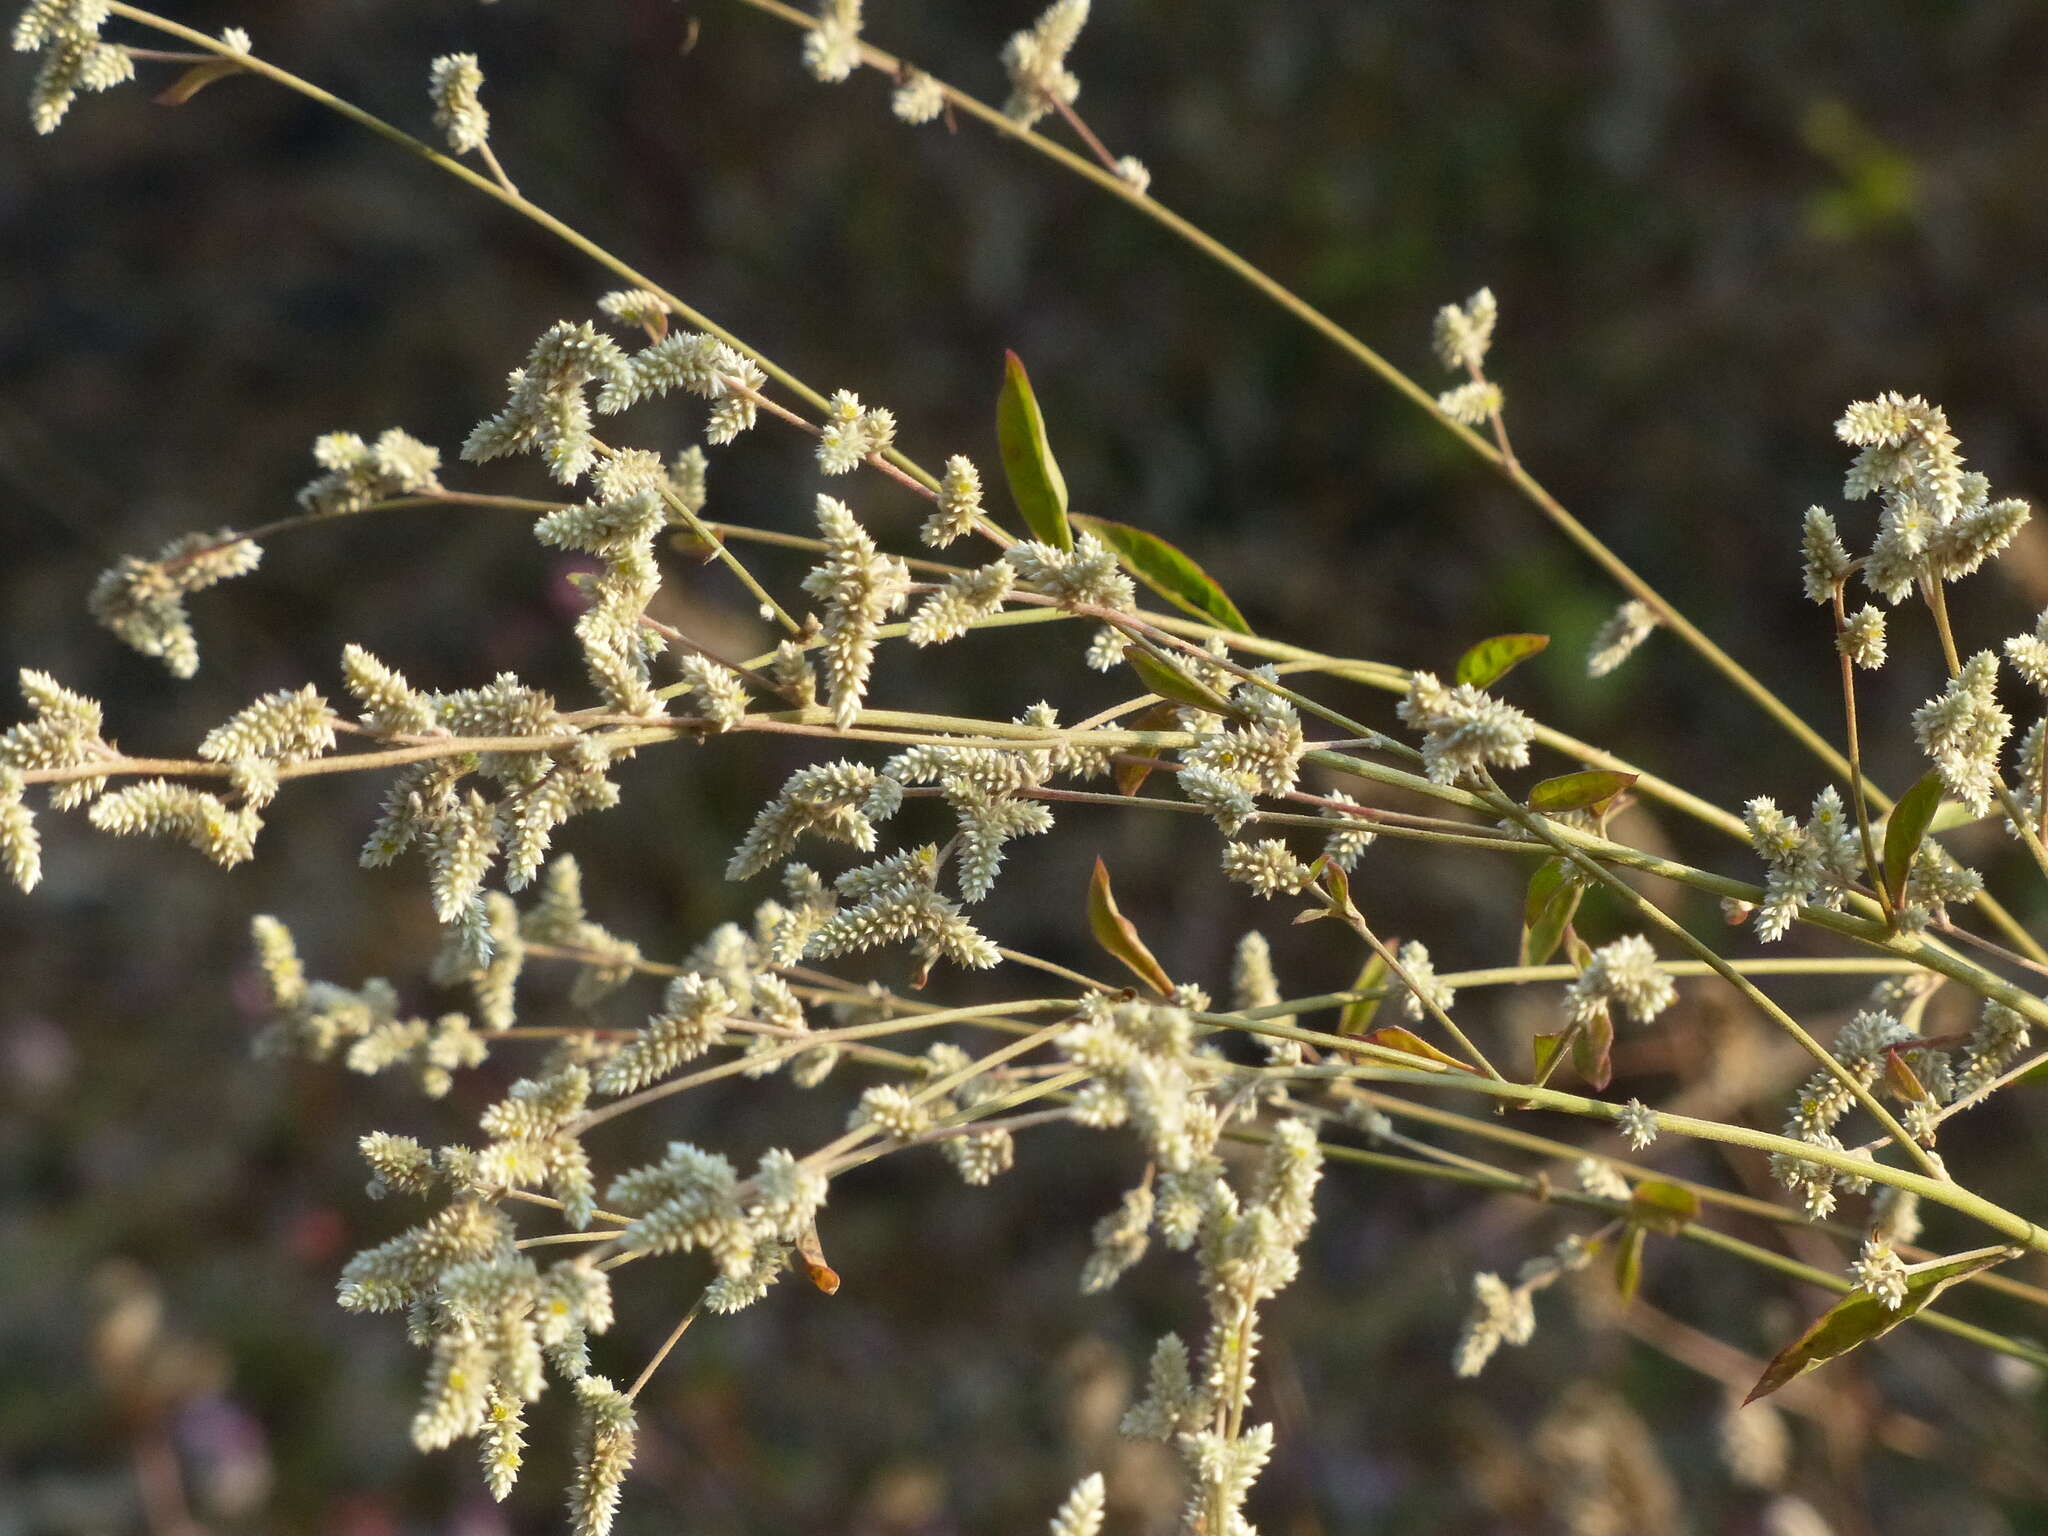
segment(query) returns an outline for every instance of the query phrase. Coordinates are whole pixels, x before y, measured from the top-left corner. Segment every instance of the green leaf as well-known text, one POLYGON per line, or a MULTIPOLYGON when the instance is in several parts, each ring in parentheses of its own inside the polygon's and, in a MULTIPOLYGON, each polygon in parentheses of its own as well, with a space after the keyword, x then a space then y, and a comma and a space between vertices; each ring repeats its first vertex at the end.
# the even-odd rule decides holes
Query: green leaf
POLYGON ((1456 681, 1483 689, 1488 688, 1521 662, 1545 649, 1549 643, 1549 636, 1539 634, 1506 634, 1483 640, 1463 654, 1456 666, 1456 681))
POLYGON ((1360 1038, 1366 1043, 1401 1052, 1435 1064, 1477 1075, 1477 1069, 1470 1064, 1445 1052, 1416 1035, 1413 1031, 1401 1026, 1389 1026, 1372 1031, 1360 1038))
POLYGON ((1115 551, 1123 565, 1152 591, 1192 615, 1243 635, 1253 633, 1236 606, 1213 578, 1175 546, 1154 534, 1130 525, 1088 515, 1073 514, 1069 521, 1097 535, 1115 551))
POLYGON ((1540 865, 1529 880, 1524 905, 1525 918, 1521 944, 1520 964, 1539 965, 1547 963, 1554 954, 1579 906, 1584 887, 1569 877, 1571 866, 1562 858, 1553 858, 1540 865))
POLYGON ((1942 784, 1938 771, 1931 770, 1896 802, 1887 820, 1882 858, 1884 884, 1894 907, 1900 905, 1914 856, 1927 834, 1941 803, 1942 784))
POLYGON ((1539 1033, 1533 1037, 1534 1067, 1532 1081, 1542 1083, 1554 1066, 1564 1043, 1564 1031, 1550 1033, 1539 1033))
POLYGON ((1572 1042, 1572 1058, 1574 1069, 1585 1084, 1596 1092, 1604 1091, 1612 1078, 1611 1054, 1614 1036, 1611 1017, 1603 1011, 1580 1026, 1572 1042))
POLYGON ((1562 856, 1553 856, 1541 862, 1532 873, 1525 889, 1524 926, 1535 922, 1552 899, 1564 886, 1572 866, 1562 856))
POLYGON ((1634 1186, 1631 1196, 1631 1220, 1646 1228, 1666 1234, 1675 1234, 1687 1224, 1699 1218, 1700 1202, 1695 1192, 1681 1185, 1661 1180, 1646 1180, 1634 1186))
POLYGON ((1614 1278, 1622 1303, 1631 1302, 1638 1289, 1641 1275, 1642 1257, 1646 1235, 1643 1227, 1631 1225, 1622 1232, 1616 1246, 1614 1278))
POLYGON ((1233 712, 1227 700, 1182 670, 1159 660, 1139 644, 1134 643, 1125 651, 1125 658, 1148 690, 1166 700, 1226 716, 1233 712))
MULTIPOLYGON (((1370 1028, 1372 1020, 1384 1000, 1380 995, 1355 1000, 1345 1005, 1340 1015, 1337 1033, 1346 1036, 1364 1035, 1370 1028)), ((1350 990, 1356 992, 1384 991, 1389 973, 1386 960, 1375 952, 1363 965, 1350 990)))
POLYGON ((1595 807, 1602 807, 1636 782, 1639 775, 1604 769, 1590 769, 1547 779, 1532 787, 1527 801, 1529 809, 1548 814, 1558 814, 1595 807))
POLYGON ((1798 1377, 1886 1333, 1926 1307, 1947 1288, 1968 1277, 2019 1255, 2022 1250, 2010 1246, 1978 1250, 1909 1269, 1906 1299, 1896 1311, 1862 1291, 1852 1291, 1820 1317, 1800 1337, 1774 1357, 1744 1402, 1750 1402, 1772 1393, 1798 1377))
POLYGON ((1356 916, 1356 910, 1351 901, 1349 876, 1345 869, 1325 854, 1317 858, 1311 867, 1311 874, 1325 883, 1330 894, 1330 912, 1338 916, 1356 916))
POLYGON ((1097 857, 1088 895, 1088 917, 1092 933, 1103 949, 1122 963, 1160 996, 1170 996, 1173 985, 1161 966, 1138 935, 1136 928, 1117 908, 1111 889, 1109 874, 1102 859, 1097 857))
POLYGON ((1034 539, 1062 550, 1072 550, 1073 541, 1067 518, 1068 496, 1066 485, 1049 445, 1043 420, 1023 363, 1013 351, 1008 351, 996 417, 1000 452, 1011 495, 1034 539))

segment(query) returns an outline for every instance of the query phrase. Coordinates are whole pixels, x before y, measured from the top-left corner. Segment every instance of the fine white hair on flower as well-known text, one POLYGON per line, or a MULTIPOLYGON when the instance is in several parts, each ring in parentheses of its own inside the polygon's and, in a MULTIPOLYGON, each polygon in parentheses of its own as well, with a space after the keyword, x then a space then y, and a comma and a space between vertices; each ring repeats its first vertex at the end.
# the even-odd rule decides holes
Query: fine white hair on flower
POLYGON ((1655 1114, 1639 1100, 1631 1098, 1624 1107, 1616 1121, 1617 1128, 1627 1139, 1631 1148, 1638 1151, 1644 1150, 1656 1140, 1659 1132, 1655 1114))
POLYGON ((100 41, 99 30, 110 13, 106 0, 31 0, 13 28, 12 47, 17 51, 43 54, 30 93, 31 122, 39 134, 53 133, 80 91, 101 92, 134 78, 134 57, 128 49, 100 41))
POLYGON ((1438 409, 1453 420, 1467 426, 1482 426, 1504 407, 1504 394, 1500 387, 1490 380, 1474 380, 1440 393, 1436 401, 1438 409))
POLYGON ((1858 1288, 1878 1301, 1889 1310, 1896 1311, 1904 1305, 1908 1294, 1908 1268, 1887 1239, 1873 1235, 1865 1241, 1857 1260, 1851 1264, 1849 1273, 1858 1288))
POLYGON ((860 35, 863 23, 862 0, 820 0, 817 20, 803 40, 802 55, 805 66, 814 77, 824 83, 838 83, 847 79, 860 62, 860 35))
MULTIPOLYGON (((1992 501, 1986 476, 1964 470, 1959 444, 1943 411, 1920 396, 1905 397, 1893 392, 1851 404, 1835 427, 1841 440, 1860 450, 1845 479, 1844 495, 1856 501, 1877 493, 1881 503, 1877 536, 1864 563, 1864 581, 1888 603, 1897 604, 1923 582, 1959 580, 2007 546, 2031 514, 2026 502, 2014 498, 1992 501)), ((1824 587, 1841 579, 1843 563, 1831 524, 1809 512, 1805 544, 1808 595, 1824 602, 1824 587)))
POLYGON ((892 111, 899 120, 913 125, 927 123, 939 117, 945 108, 946 101, 943 87, 934 77, 922 71, 910 70, 892 93, 892 111))
POLYGON ((1536 723, 1523 712, 1467 683, 1448 688, 1431 672, 1416 672, 1411 677, 1409 691, 1397 707, 1398 717, 1424 733, 1423 751, 1426 774, 1435 782, 1447 784, 1476 775, 1487 766, 1525 767, 1536 723))
POLYGON ((1446 304, 1438 310, 1433 327, 1433 345, 1439 359, 1448 370, 1459 371, 1474 370, 1480 368, 1491 345, 1498 318, 1498 304, 1491 289, 1482 287, 1462 304, 1446 304))
POLYGON ((1661 623, 1661 619, 1650 605, 1637 599, 1631 599, 1621 604, 1596 633, 1591 643, 1587 664, 1588 676, 1596 678, 1606 676, 1622 664, 1661 623))
POLYGON ((1752 845, 1769 866, 1765 901, 1756 908, 1757 931, 1767 942, 1783 936, 1804 904, 1838 910, 1862 872, 1862 849, 1857 830, 1833 785, 1816 795, 1809 824, 1803 829, 1797 820, 1782 813, 1770 797, 1754 797, 1743 810, 1752 845))
POLYGON ((1916 738, 1940 775, 1945 789, 1978 816, 1989 814, 1999 786, 1998 754, 2012 727, 2011 716, 1996 703, 1997 660, 1994 652, 1984 651, 1970 658, 1944 693, 1915 711, 1912 718, 1916 738))
POLYGON ((1576 1022, 1588 1022, 1619 1004, 1638 1022, 1648 1023, 1676 1001, 1676 983, 1660 966, 1652 946, 1644 935, 1626 935, 1596 951, 1566 992, 1569 1015, 1576 1022))
POLYGON ((489 137, 489 117, 478 96, 484 79, 477 57, 472 54, 449 54, 434 59, 430 67, 429 91, 434 106, 433 121, 442 130, 452 151, 458 156, 484 147, 489 137))
POLYGON ((1011 85, 1011 94, 1004 113, 1023 127, 1030 127, 1047 113, 1074 102, 1079 92, 1079 81, 1064 63, 1089 15, 1090 0, 1054 0, 1030 27, 1012 34, 1001 54, 1011 85))

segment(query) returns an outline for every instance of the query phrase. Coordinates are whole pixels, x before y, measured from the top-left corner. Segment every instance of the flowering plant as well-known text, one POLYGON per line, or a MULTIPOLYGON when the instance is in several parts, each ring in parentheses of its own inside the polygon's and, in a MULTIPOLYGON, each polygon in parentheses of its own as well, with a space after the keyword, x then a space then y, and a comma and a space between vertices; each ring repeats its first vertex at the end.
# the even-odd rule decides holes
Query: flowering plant
MULTIPOLYGON (((1615 576, 1626 593, 1587 661, 1601 677, 1666 628, 1812 750, 1828 777, 1803 824, 1761 795, 1734 812, 1542 723, 1513 701, 1512 673, 1546 637, 1478 632, 1448 678, 1256 632, 1215 577, 1153 531, 1077 511, 1030 374, 1012 353, 992 402, 1004 506, 969 452, 928 468, 899 447, 896 415, 846 388, 824 394, 526 199, 495 154, 475 55, 432 60, 424 106, 446 153, 268 62, 239 28, 217 38, 113 0, 34 0, 13 34, 39 61, 30 114, 41 132, 145 63, 187 64, 176 98, 238 73, 312 96, 571 243, 620 285, 540 335, 452 463, 402 429, 320 435, 296 514, 258 528, 193 534, 108 569, 89 598, 101 624, 182 679, 201 664, 189 598, 258 569, 262 543, 368 513, 460 506, 530 515, 541 545, 580 556, 582 698, 565 701, 511 673, 437 691, 357 643, 339 654, 340 705, 319 682, 263 693, 173 760, 121 752, 97 702, 38 670, 20 676, 27 714, 0 738, 0 860, 23 892, 42 875, 37 800, 112 834, 177 838, 224 867, 248 861, 295 780, 345 771, 383 778, 363 865, 420 861, 441 935, 433 980, 468 992, 464 1010, 408 1017, 391 983, 310 980, 284 916, 252 921, 271 1016, 262 1048, 449 1092, 460 1074, 518 1061, 469 1140, 364 1134, 372 1190, 427 1210, 347 1263, 338 1296, 350 1311, 399 1313, 427 1361, 411 1438, 422 1451, 474 1440, 490 1492, 503 1499, 523 1468, 528 1409, 557 1385, 575 1402, 571 1529, 608 1532, 633 1462, 642 1389, 691 1325, 758 1304, 784 1274, 837 1290, 827 1251, 839 1181, 879 1157, 934 1150, 974 1187, 1013 1168, 1019 1138, 1054 1124, 1100 1129, 1132 1144, 1131 1184, 1094 1226, 1080 1289, 1103 1291, 1159 1246, 1195 1256, 1200 1342, 1161 1336, 1124 1433, 1172 1446, 1183 1472, 1187 1532, 1236 1533, 1276 1435, 1253 1401, 1264 1307, 1296 1277, 1326 1165, 1349 1164, 1553 1202, 1585 1218, 1508 1278, 1480 1271, 1450 1369, 1469 1377, 1534 1333, 1537 1294, 1602 1260, 1632 1296, 1650 1241, 1689 1240, 1845 1295, 1759 1374, 1757 1397, 1907 1321, 2040 1366, 2039 1347, 1927 1308, 1958 1285, 2042 1305, 2048 1295, 1995 1271, 2048 1237, 1946 1166, 1946 1124, 2026 1074, 2048 953, 1937 837, 1986 818, 2048 875, 2048 740, 2038 719, 2010 758, 1997 651, 1960 656, 1944 592, 2012 543, 2029 511, 1966 468, 1944 412, 1895 392, 1849 405, 1835 432, 1853 452, 1843 497, 1879 505, 1869 550, 1852 556, 1829 512, 1809 510, 1799 537, 1806 595, 1830 613, 1848 750, 1840 754, 1564 511, 1517 457, 1491 360, 1502 309, 1489 289, 1437 311, 1433 348, 1454 382, 1435 395, 1156 201, 1143 163, 1106 148, 1076 110, 1086 0, 1060 0, 1002 49, 1011 96, 999 111, 867 41, 859 0, 741 2, 801 27, 801 63, 824 84, 879 70, 906 125, 973 118, 1085 177, 1284 305, 1406 396, 1615 576), (1240 937, 1226 975, 1174 978, 1123 912, 1103 858, 1075 912, 1100 954, 1092 971, 1006 943, 980 912, 1020 845, 1080 806, 1213 823, 1214 872, 1344 945, 1356 980, 1342 991, 1289 995, 1262 931, 1240 937), (725 875, 757 887, 753 911, 668 960, 592 920, 566 827, 622 804, 618 769, 644 753, 757 735, 799 736, 819 746, 736 834, 725 875), (1617 1025, 1654 1030, 1686 980, 1712 975, 1812 1062, 1778 1132, 1611 1094, 1617 1025), (1483 975, 1440 974, 1424 940, 1393 941, 1365 883, 1381 841, 1512 862, 1524 917, 1513 963, 1483 975), (890 704, 886 661, 1009 628, 1080 625, 1082 667, 1121 683, 1106 709, 1038 700, 1002 718, 890 704), (847 1101, 841 1135, 739 1157, 679 1136, 653 1161, 613 1163, 597 1132, 627 1115, 679 1126, 674 1099, 731 1077, 847 1101), (1950 681, 1909 723, 1930 770, 1895 802, 1870 782, 1860 745, 1856 674, 1887 662, 1886 611, 1924 604, 1950 681), (801 445, 823 480, 793 530, 711 520, 714 450, 770 430, 801 445), (1760 1151, 1792 1203, 1771 1204, 1622 1158, 1612 1143, 1507 1128, 1493 1109, 1574 1118, 1646 1152, 1672 1136, 1760 1151), (626 1386, 594 1368, 592 1342, 614 1326, 613 1274, 681 1254, 696 1297, 626 1386), (1704 894, 1765 943, 1803 926, 1867 950, 1859 964, 1724 955, 1642 891, 1633 876, 1704 894), (733 653, 651 611, 691 558, 746 594, 774 640, 733 653), (1825 1041, 1760 984, 1783 971, 1878 975, 1864 1007, 1825 1041), (1837 1272, 1795 1264, 1715 1227, 1709 1212, 1736 1210, 1849 1245, 1837 1272), (1520 1040, 1468 1009, 1481 988, 1564 982, 1551 1028, 1520 1040), (1691 817, 1734 843, 1720 870, 1665 857, 1623 812, 1691 817), (894 551, 857 504, 880 488, 919 498, 918 547, 894 551), (526 1023, 529 969, 567 968, 574 1023, 526 1023), (500 494, 472 467, 531 454, 559 490, 544 499, 500 494), (1916 1248, 1924 1207, 1942 1207, 1996 1242, 1916 1248), (1927 1005, 1939 991, 1972 1000, 1967 1031, 1928 1034, 1927 1005), (1596 946, 1577 931, 1590 892, 1630 929, 1596 946), (755 555, 798 549, 810 568, 779 590, 755 555), (1479 1160, 1416 1134, 1432 1126, 1487 1142, 1503 1161, 1479 1160), (650 977, 660 1000, 626 1027, 616 1000, 650 977), (1508 1163, 1509 1151, 1570 1167, 1574 1189, 1508 1163), (172 38, 190 53, 144 49, 111 28, 172 38), (1070 131, 1093 159, 1057 147, 1039 124, 1070 131), (630 411, 643 446, 599 426, 630 411), (1346 688, 1396 699, 1375 717, 1346 688)), ((1059 1536, 1100 1531, 1115 1490, 1091 1472, 1050 1519, 1059 1536)), ((2002 656, 2024 685, 2048 693, 2048 614, 2002 656)))

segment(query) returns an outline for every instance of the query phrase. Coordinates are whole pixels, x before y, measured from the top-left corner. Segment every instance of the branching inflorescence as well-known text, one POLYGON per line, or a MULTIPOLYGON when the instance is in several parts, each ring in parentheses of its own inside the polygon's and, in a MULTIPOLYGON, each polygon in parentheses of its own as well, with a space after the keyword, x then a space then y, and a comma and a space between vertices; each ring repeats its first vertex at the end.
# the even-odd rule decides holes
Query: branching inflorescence
MULTIPOLYGON (((1895 394, 1852 405, 1836 430, 1858 452, 1845 494, 1880 499, 1876 539, 1859 560, 1817 507, 1802 528, 1806 595, 1832 607, 1852 732, 1851 783, 1820 788, 1804 825, 1759 795, 1733 818, 1764 867, 1761 887, 1654 856, 1612 835, 1610 813, 1642 780, 1593 755, 1510 795, 1497 780, 1564 744, 1498 690, 1524 645, 1479 644, 1452 678, 1325 657, 1253 634, 1212 578, 1149 533, 1075 518, 1036 413, 1005 390, 1005 469, 1026 527, 1003 530, 967 454, 931 476, 901 455, 893 413, 850 392, 771 391, 772 367, 718 330, 676 324, 682 302, 637 280, 596 300, 599 316, 549 326, 460 451, 466 465, 534 454, 564 499, 526 503, 447 486, 438 451, 398 430, 320 436, 300 513, 270 531, 418 504, 518 506, 541 545, 590 557, 574 632, 590 693, 564 702, 509 673, 461 689, 423 690, 360 644, 341 652, 339 709, 315 683, 259 696, 177 759, 131 758, 106 739, 100 705, 37 671, 20 675, 27 715, 0 736, 0 867, 25 892, 42 874, 32 792, 112 833, 175 837, 224 866, 247 860, 294 778, 334 770, 384 774, 384 803, 361 852, 372 868, 418 853, 444 938, 433 979, 468 991, 466 1011, 409 1017, 393 984, 309 981, 284 921, 259 916, 252 931, 272 1009, 264 1049, 412 1079, 432 1098, 493 1057, 535 1051, 465 1143, 364 1135, 373 1194, 428 1202, 425 1216, 347 1264, 339 1299, 351 1311, 400 1312, 427 1361, 412 1437, 423 1451, 474 1440, 490 1492, 503 1499, 520 1472, 527 1409, 558 1380, 576 1400, 575 1532, 608 1532, 634 1455, 643 1373, 623 1388, 592 1369, 593 1344, 614 1326, 610 1276, 623 1265, 687 1254, 700 1294, 677 1327, 756 1304, 786 1271, 833 1289, 819 1225, 836 1181, 877 1156, 935 1148, 970 1186, 1000 1178, 1029 1128, 1058 1121, 1124 1135, 1139 1172, 1095 1225, 1079 1289, 1101 1293, 1160 1246, 1192 1255, 1205 1320, 1198 1345, 1163 1336, 1124 1432, 1174 1447, 1187 1485, 1184 1531, 1230 1536, 1275 1440, 1252 1410, 1263 1307, 1297 1276, 1333 1136, 1360 1131, 1427 1174, 1472 1165, 1395 1131, 1369 1085, 1470 1093, 1598 1119, 1643 1152, 1668 1131, 1757 1147, 1816 1222, 1848 1196, 1879 1190, 1842 1286, 1910 1311, 1914 1201, 1942 1202, 2038 1249, 2048 1236, 1953 1181, 1931 1154, 1943 1122, 2009 1082, 2047 1006, 1941 941, 1984 887, 1927 833, 1942 794, 2042 853, 2044 725, 2028 730, 2008 781, 1997 653, 1955 654, 1941 591, 2009 544, 2028 512, 1967 471, 1941 411, 1895 394), (1605 886, 1630 911, 1626 867, 1724 898, 1769 941, 1804 923, 1878 947, 1897 967, 1825 1048, 1772 1009, 1820 1057, 1779 1136, 1548 1087, 1565 1059, 1599 1093, 1616 1016, 1648 1029, 1677 1002, 1676 970, 1641 932, 1590 947, 1572 926, 1581 894, 1605 886), (1119 989, 1000 944, 982 908, 1010 859, 1073 801, 1157 810, 1213 821, 1221 876, 1364 939, 1366 970, 1346 992, 1289 1004, 1261 933, 1235 946, 1229 1012, 1160 967, 1098 873, 1087 917, 1103 948, 1142 984, 1119 989), (666 743, 772 732, 823 737, 830 755, 794 771, 736 839, 727 878, 777 880, 747 924, 723 924, 677 964, 654 960, 588 918, 578 863, 552 846, 567 822, 618 804, 617 764, 666 743), (1532 1073, 1511 1079, 1458 1019, 1460 987, 1419 940, 1381 942, 1351 876, 1381 836, 1545 857, 1527 891, 1520 982, 1563 949, 1570 974, 1532 1073), (996 720, 877 706, 875 659, 898 638, 920 653, 976 631, 1035 621, 1085 625, 1084 665, 1130 677, 1132 698, 1072 724, 1048 701, 996 720), (1857 576, 1888 606, 1918 592, 1932 611, 1952 681, 1910 721, 1934 775, 1877 838, 1854 744, 1853 672, 1885 663, 1882 611, 1846 612, 1842 593, 1857 576), (680 1139, 641 1166, 606 1168, 605 1125, 727 1076, 834 1093, 842 1062, 864 1071, 836 1140, 742 1159, 680 1139), (789 511, 814 562, 785 609, 733 550, 752 532, 707 524, 707 453, 764 421, 808 435, 805 454, 838 491, 789 511), (725 658, 648 615, 675 540, 716 555, 783 634, 767 655, 725 658), (936 972, 1027 968, 1060 979, 1059 993, 948 1007, 838 975, 833 963, 879 950, 917 990, 936 972), (864 470, 926 498, 925 546, 985 540, 985 563, 941 565, 888 552, 859 512, 864 470), (700 445, 666 454, 601 438, 597 420, 680 394, 706 402, 700 445), (522 1026, 522 979, 534 964, 572 967, 572 1027, 522 1026), (1380 731, 1287 680, 1366 681, 1400 695, 1380 731), (1925 1037, 1918 1021, 1937 986, 1977 993, 1978 1023, 1962 1042, 1925 1037), (894 820, 913 799, 943 806, 942 841, 892 839, 894 820), (1435 815, 1380 807, 1310 773, 1426 801, 1435 815), (633 1026, 616 1023, 618 999, 642 977, 663 990, 633 1026), (1858 1112, 1901 1135, 1852 1147, 1840 1130, 1858 1112), (1316 1008, 1342 1010, 1327 1033, 1300 1027, 1316 1008), (1406 1024, 1370 1027, 1388 999, 1406 1024), (1142 606, 1141 581, 1177 611, 1142 606)), ((1451 1364, 1463 1376, 1533 1335, 1537 1293, 1587 1268, 1604 1243, 1696 1230, 1702 1217, 1561 1142, 1598 1231, 1567 1231, 1509 1281, 1482 1271, 1451 1364)), ((94 616, 183 678, 199 664, 186 598, 258 566, 255 537, 222 529, 119 563, 91 593, 94 616)), ((132 75, 132 53, 100 38, 108 4, 35 0, 15 27, 16 47, 43 53, 31 115, 48 132, 75 97, 132 75)), ((1107 156, 1073 111, 1086 0, 1060 0, 1003 48, 1012 125, 1064 120, 1139 194, 1143 167, 1107 156)), ((1435 354, 1465 380, 1434 400, 1443 418, 1490 431, 1511 469, 1502 390, 1484 372, 1500 309, 1487 289, 1436 314, 1435 354)), ((451 53, 430 66, 431 117, 452 151, 487 161, 492 195, 525 206, 491 153, 478 59, 451 53)), ((804 67, 830 83, 871 62, 859 0, 824 0, 801 42, 804 67)), ((1611 672, 1668 616, 1631 597, 1596 639, 1590 671, 1611 672)), ((1060 1536, 1099 1532, 1111 1489, 1085 1477, 1050 1522, 1060 1536)), ((928 122, 958 95, 907 66, 896 78, 896 115, 928 122)), ((2048 693, 2048 613, 2004 655, 2027 685, 2048 693)), ((213 42, 125 6, 119 14, 255 65, 245 36, 213 42)))

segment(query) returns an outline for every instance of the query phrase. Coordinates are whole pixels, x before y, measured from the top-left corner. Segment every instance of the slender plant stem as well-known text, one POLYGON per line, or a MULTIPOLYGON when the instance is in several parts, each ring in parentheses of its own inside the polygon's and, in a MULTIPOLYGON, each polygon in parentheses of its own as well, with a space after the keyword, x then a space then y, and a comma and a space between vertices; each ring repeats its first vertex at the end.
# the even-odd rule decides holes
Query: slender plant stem
POLYGON ((629 1401, 636 1399, 658 1368, 673 1350, 697 1318, 704 1304, 704 1300, 701 1296, 682 1317, 624 1394, 629 1401))
POLYGON ((1894 924, 1896 919, 1888 880, 1873 839, 1863 783, 1853 662, 1844 645, 1847 627, 1842 585, 1838 583, 1831 590, 1831 606, 1843 699, 1844 728, 1852 782, 1851 800, 1857 822, 1865 866, 1869 872, 1887 924, 1894 924))
MULTIPOLYGON (((1849 760, 1768 687, 1720 647, 1576 518, 1520 464, 1503 439, 1499 447, 1443 411, 1435 397, 1373 348, 1226 245, 1115 174, 1013 120, 972 95, 933 77, 950 109, 973 118, 1115 196, 1288 313, 1386 383, 1494 469, 1610 578, 1657 614, 1660 621, 1840 779, 1852 779, 1849 760)), ((1977 905, 2015 943, 2037 960, 2048 963, 2048 951, 1989 895, 1978 897, 1977 905)), ((739 0, 741 4, 808 31, 816 19, 781 0, 739 0)), ((896 79, 908 67, 904 59, 865 42, 860 49, 863 62, 896 79)), ((1866 779, 1861 794, 1881 811, 1889 810, 1892 800, 1866 779)))
POLYGON ((1549 844, 1590 877, 1609 888, 1641 917, 1687 948, 1729 982, 1816 1061, 1830 1075, 1876 1120, 1911 1163, 1928 1177, 1946 1180, 1946 1173, 1853 1073, 1772 999, 1733 966, 1599 862, 1552 835, 1549 818, 1523 809, 1511 798, 1492 786, 1497 809, 1549 844))

